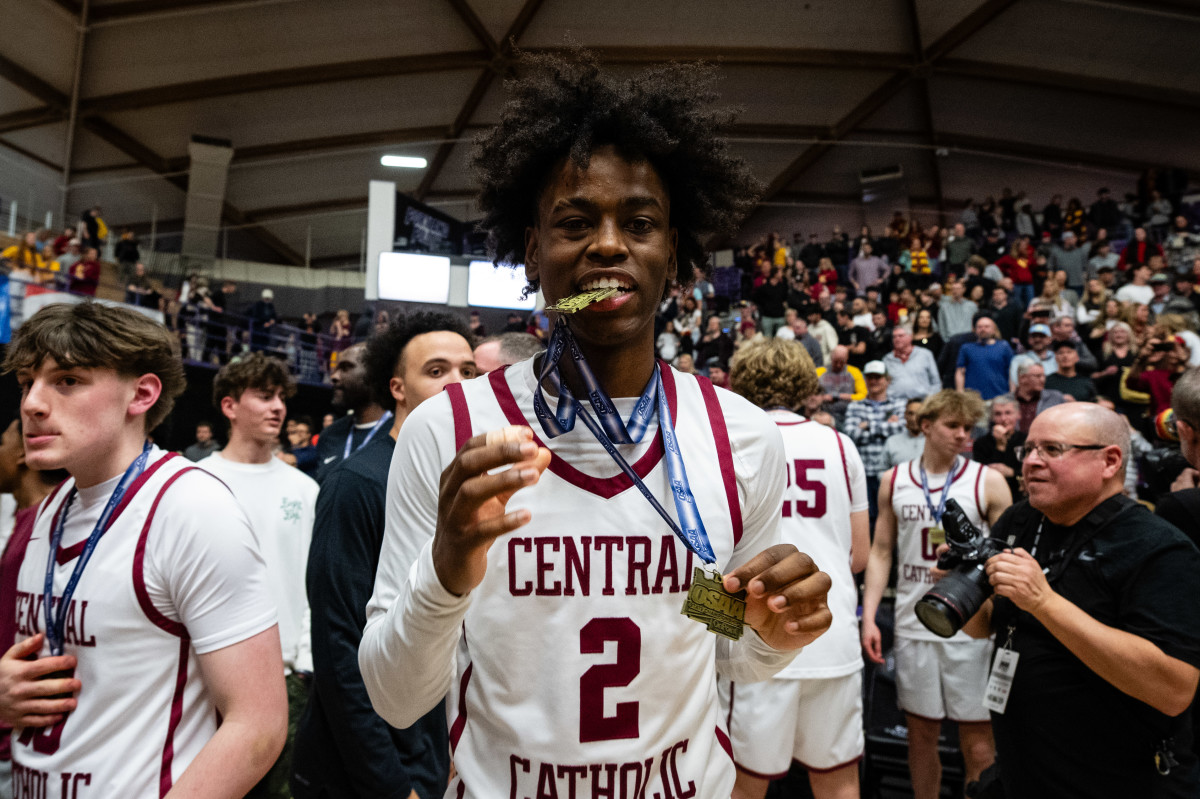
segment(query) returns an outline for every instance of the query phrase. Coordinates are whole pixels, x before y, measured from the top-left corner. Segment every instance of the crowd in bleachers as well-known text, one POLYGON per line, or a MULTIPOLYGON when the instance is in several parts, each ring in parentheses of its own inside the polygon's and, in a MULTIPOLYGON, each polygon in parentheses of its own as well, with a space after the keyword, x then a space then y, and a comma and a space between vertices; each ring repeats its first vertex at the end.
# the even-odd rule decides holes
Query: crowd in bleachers
MULTIPOLYGON (((913 370, 895 331, 907 332, 914 346, 928 351, 937 372, 918 397, 941 388, 975 388, 989 401, 1001 396, 1032 408, 1046 399, 1100 401, 1128 417, 1143 455, 1165 444, 1153 420, 1170 406, 1170 387, 1185 368, 1200 364, 1200 292, 1200 218, 1177 197, 1169 200, 1149 178, 1119 203, 1102 187, 1090 207, 1057 195, 1037 213, 1027 195, 1005 189, 1000 198, 970 203, 945 227, 898 211, 883 231, 864 226, 854 236, 836 227, 830 235, 794 233, 790 242, 777 233, 736 250, 733 262, 664 299, 657 320, 658 354, 680 367, 725 378, 731 355, 750 341, 771 335, 801 341, 822 373, 823 393, 810 400, 807 414, 843 429, 848 405, 868 397, 862 372, 872 363, 891 364, 891 372, 913 370), (980 317, 991 318, 1004 364, 970 362, 980 317), (1045 382, 1022 387, 1025 372, 1035 365, 1033 380, 1045 382), (854 391, 833 390, 841 382, 854 391)), ((892 396, 914 397, 905 375, 889 374, 892 396)), ((1145 467, 1141 476, 1142 495, 1166 489, 1145 467)), ((1032 416, 1017 419, 1015 433, 1027 427, 1032 416)))

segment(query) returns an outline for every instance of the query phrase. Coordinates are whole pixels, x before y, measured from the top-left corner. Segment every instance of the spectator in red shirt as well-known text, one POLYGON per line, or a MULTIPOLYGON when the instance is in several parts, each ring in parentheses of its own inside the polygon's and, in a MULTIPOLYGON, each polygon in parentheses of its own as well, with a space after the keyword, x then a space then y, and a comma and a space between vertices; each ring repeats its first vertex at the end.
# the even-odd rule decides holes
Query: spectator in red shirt
POLYGON ((1175 383, 1187 368, 1190 353, 1185 340, 1181 336, 1163 335, 1153 335, 1144 344, 1133 363, 1123 375, 1120 383, 1122 399, 1149 404, 1148 412, 1152 417, 1171 407, 1171 394, 1175 383), (1138 394, 1148 396, 1139 398, 1138 394))
POLYGON ((84 252, 84 257, 70 268, 70 284, 69 289, 72 293, 95 296, 101 273, 101 266, 98 256, 98 249, 89 246, 84 252))
POLYGON ((1008 254, 1004 255, 996 261, 996 265, 1000 268, 1004 275, 1012 280, 1014 296, 1022 307, 1027 307, 1034 297, 1034 253, 1020 240, 1013 243, 1008 254))
POLYGON ((1154 255, 1162 256, 1163 252, 1160 245, 1149 240, 1145 228, 1139 227, 1134 230, 1134 239, 1130 241, 1120 255, 1117 266, 1122 272, 1133 266, 1137 266, 1148 263, 1154 255))

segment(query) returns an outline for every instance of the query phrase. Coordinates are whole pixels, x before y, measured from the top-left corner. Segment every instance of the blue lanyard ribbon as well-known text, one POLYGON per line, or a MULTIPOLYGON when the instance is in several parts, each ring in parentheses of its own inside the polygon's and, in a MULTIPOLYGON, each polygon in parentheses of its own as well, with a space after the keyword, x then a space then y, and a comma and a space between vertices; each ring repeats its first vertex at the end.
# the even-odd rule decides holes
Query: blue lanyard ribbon
POLYGON ((540 369, 533 399, 535 413, 546 436, 552 439, 573 429, 576 418, 580 419, 680 540, 705 563, 714 563, 716 559, 692 493, 674 429, 660 371, 656 363, 653 377, 637 401, 628 423, 623 423, 614 404, 591 370, 564 320, 560 319, 555 327, 540 369), (668 474, 679 522, 673 519, 617 449, 616 444, 640 443, 656 411, 659 416, 668 474), (559 375, 558 364, 567 349, 588 392, 588 399, 599 420, 593 417, 574 396, 559 375), (552 414, 542 393, 542 382, 548 380, 559 397, 556 411, 552 414))
POLYGON ((933 516, 935 523, 940 525, 948 495, 958 468, 958 456, 956 456, 941 490, 942 492, 936 509, 933 503, 926 473, 923 463, 923 459, 918 459, 921 484, 927 506, 933 516))
POLYGON ((77 493, 77 489, 73 487, 64 502, 56 524, 51 531, 44 589, 44 607, 47 637, 52 655, 62 655, 64 650, 64 629, 68 608, 84 570, 99 541, 111 522, 113 514, 131 485, 144 471, 152 445, 146 441, 142 451, 128 467, 115 488, 88 538, 62 594, 55 614, 53 607, 53 592, 57 553, 62 540, 70 506, 77 493))
POLYGON ((353 425, 347 437, 344 450, 343 460, 347 459, 352 453, 360 450, 368 444, 372 438, 387 422, 391 420, 393 415, 391 411, 385 411, 384 413, 374 426, 369 431, 364 439, 357 447, 353 447, 353 436, 355 428, 353 425))

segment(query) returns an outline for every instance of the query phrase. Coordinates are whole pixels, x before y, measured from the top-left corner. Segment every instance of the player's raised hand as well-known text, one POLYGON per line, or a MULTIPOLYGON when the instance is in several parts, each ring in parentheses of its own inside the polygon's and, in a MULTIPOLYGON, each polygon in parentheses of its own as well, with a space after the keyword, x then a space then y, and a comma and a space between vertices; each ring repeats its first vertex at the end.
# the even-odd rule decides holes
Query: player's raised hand
POLYGON ((724 587, 730 591, 747 590, 745 623, 753 628, 767 644, 780 651, 797 649, 812 642, 830 627, 833 618, 826 600, 832 584, 828 575, 818 570, 812 559, 789 544, 780 544, 769 548, 724 576, 724 587))
POLYGON ((44 727, 54 725, 77 706, 73 695, 81 689, 80 681, 71 677, 48 677, 56 672, 69 671, 76 666, 76 657, 69 655, 56 656, 28 660, 40 651, 45 636, 39 633, 14 645, 0 657, 0 720, 14 727, 44 727))
POLYGON ((525 426, 510 426, 473 437, 460 450, 441 476, 437 526, 432 551, 436 572, 443 586, 456 596, 468 593, 482 581, 485 573, 487 552, 495 539, 528 523, 531 517, 527 509, 508 513, 505 505, 517 490, 535 484, 550 462, 550 451, 534 444, 532 430, 525 426), (505 466, 512 468, 490 473, 505 466))

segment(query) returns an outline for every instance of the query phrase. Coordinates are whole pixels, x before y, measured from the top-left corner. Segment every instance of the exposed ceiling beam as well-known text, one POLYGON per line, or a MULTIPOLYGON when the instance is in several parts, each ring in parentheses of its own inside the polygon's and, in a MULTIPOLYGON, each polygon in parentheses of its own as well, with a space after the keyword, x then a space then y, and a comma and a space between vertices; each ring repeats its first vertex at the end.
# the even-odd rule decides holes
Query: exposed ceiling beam
POLYGON ((488 55, 480 50, 413 56, 399 56, 274 70, 166 85, 89 98, 80 103, 80 114, 92 115, 269 90, 275 90, 334 82, 363 80, 375 78, 455 70, 476 69, 488 63, 488 55))
POLYGON ((62 169, 61 165, 53 162, 24 148, 0 138, 0 146, 10 150, 28 159, 47 167, 61 176, 62 169))
POLYGON ((0 133, 25 129, 60 122, 67 118, 66 111, 56 109, 49 106, 42 106, 36 108, 0 115, 0 133))
POLYGON ((454 11, 477 39, 488 51, 494 57, 501 56, 501 49, 497 42, 493 39, 485 24, 480 19, 471 6, 468 0, 447 0, 454 11))
MULTIPOLYGON (((848 194, 817 192, 789 192, 779 194, 773 202, 780 204, 823 204, 861 206, 863 202, 861 194, 848 194)), ((914 196, 907 199, 910 205, 926 208, 937 208, 939 200, 935 197, 914 196)))
MULTIPOLYGON (((187 175, 170 174, 170 163, 165 159, 124 131, 99 117, 91 117, 81 121, 82 126, 151 170, 163 176, 166 181, 186 192, 188 182, 187 175)), ((288 264, 301 265, 305 262, 302 256, 278 237, 265 229, 247 226, 254 224, 246 215, 226 201, 222 211, 222 218, 233 226, 247 227, 247 232, 273 250, 288 264)))
MULTIPOLYGON (((813 48, 670 46, 598 46, 588 48, 601 62, 611 64, 654 64, 669 61, 679 62, 706 61, 728 66, 760 66, 834 68, 892 70, 909 66, 912 61, 904 54, 882 53, 859 50, 840 50, 813 48)), ((567 48, 528 48, 528 52, 565 52, 567 48)))
POLYGON ((979 8, 967 15, 922 52, 922 63, 898 71, 839 120, 823 138, 825 140, 809 146, 770 183, 764 193, 763 200, 770 200, 791 185, 832 148, 833 143, 845 137, 882 106, 915 76, 927 77, 929 68, 947 54, 959 46, 1009 8, 1017 0, 987 0, 979 8))
POLYGON ((1116 9, 1133 13, 1157 16, 1192 22, 1200 22, 1200 8, 1193 3, 1168 0, 1066 0, 1069 2, 1103 8, 1116 9))
POLYGON ((15 85, 45 103, 51 108, 65 113, 69 107, 70 99, 68 95, 62 92, 7 57, 0 55, 0 77, 15 85))
POLYGON ((419 200, 423 200, 432 188, 462 133, 474 115, 497 75, 508 72, 512 51, 541 6, 544 0, 525 0, 500 43, 500 52, 478 78, 467 98, 446 134, 414 195, 419 200))
POLYGON ((368 197, 365 195, 357 197, 331 199, 283 206, 267 207, 244 212, 245 217, 253 222, 265 222, 300 217, 330 211, 359 210, 367 211, 369 202, 368 197))
POLYGON ((1115 99, 1128 100, 1181 109, 1192 112, 1200 110, 1200 92, 1137 83, 1112 79, 1013 65, 996 64, 965 59, 953 59, 947 58, 938 63, 935 69, 938 74, 1041 88, 1049 88, 1115 99))
POLYGON ((240 7, 290 1, 292 0, 127 0, 96 6, 94 10, 89 11, 90 23, 101 24, 136 18, 145 18, 191 12, 230 10, 240 7))

